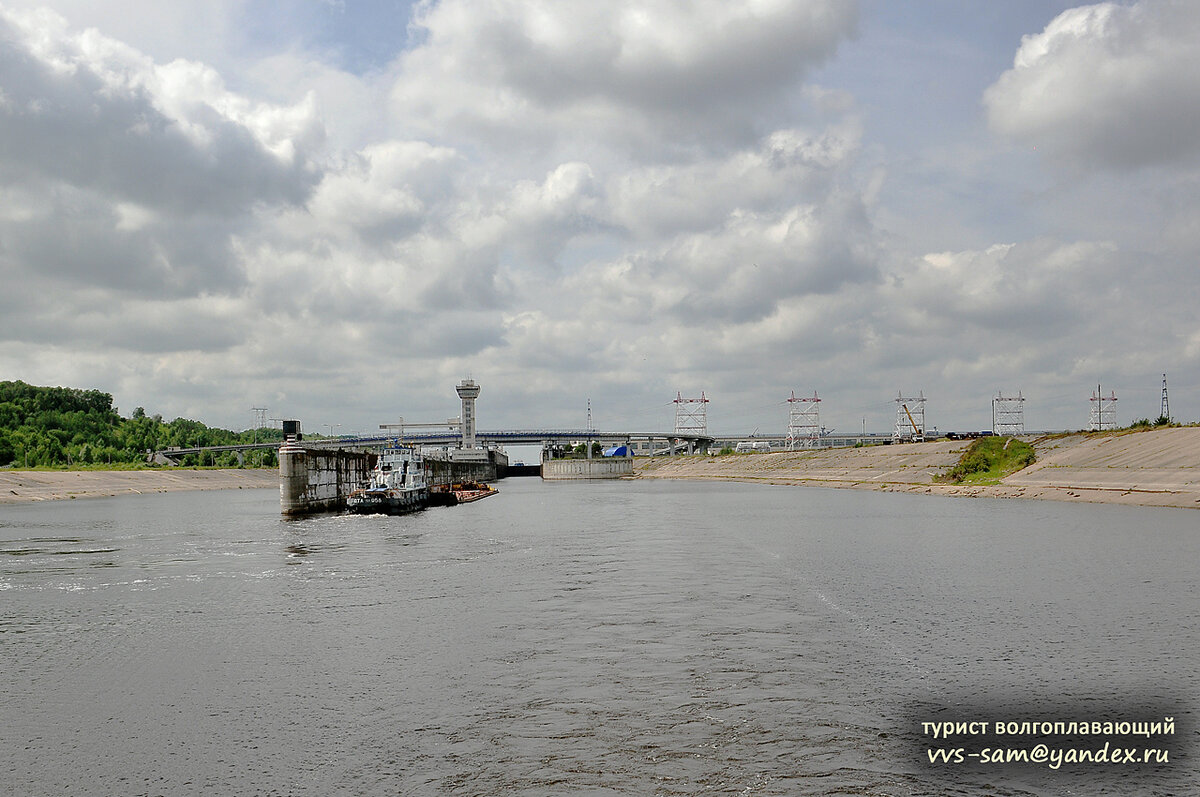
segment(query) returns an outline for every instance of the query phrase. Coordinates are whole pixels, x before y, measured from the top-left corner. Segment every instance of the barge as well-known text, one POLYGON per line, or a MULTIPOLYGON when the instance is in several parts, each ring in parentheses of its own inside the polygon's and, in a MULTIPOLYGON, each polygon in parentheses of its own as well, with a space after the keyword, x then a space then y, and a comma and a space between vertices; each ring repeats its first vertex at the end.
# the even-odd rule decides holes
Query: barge
POLYGON ((463 482, 438 487, 433 489, 430 496, 430 504, 440 506, 451 506, 476 501, 497 494, 497 489, 489 485, 475 482, 463 482))

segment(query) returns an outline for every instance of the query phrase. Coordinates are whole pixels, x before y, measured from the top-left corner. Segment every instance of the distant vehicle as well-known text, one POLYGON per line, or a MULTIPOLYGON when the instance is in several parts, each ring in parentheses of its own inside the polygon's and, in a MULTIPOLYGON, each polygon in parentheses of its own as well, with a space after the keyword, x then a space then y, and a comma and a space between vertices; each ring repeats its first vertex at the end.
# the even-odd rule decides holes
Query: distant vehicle
POLYGON ((767 441, 740 441, 735 448, 735 453, 767 453, 771 451, 770 443, 767 441))

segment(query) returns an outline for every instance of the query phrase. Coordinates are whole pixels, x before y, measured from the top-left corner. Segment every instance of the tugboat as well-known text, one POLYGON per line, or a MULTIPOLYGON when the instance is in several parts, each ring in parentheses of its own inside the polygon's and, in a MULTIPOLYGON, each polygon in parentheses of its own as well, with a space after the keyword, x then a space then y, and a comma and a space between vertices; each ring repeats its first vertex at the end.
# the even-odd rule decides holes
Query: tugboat
POLYGON ((423 509, 429 504, 430 492, 427 482, 420 452, 412 447, 394 444, 380 452, 373 474, 366 487, 352 492, 347 498, 347 507, 350 512, 364 514, 403 514, 423 509))

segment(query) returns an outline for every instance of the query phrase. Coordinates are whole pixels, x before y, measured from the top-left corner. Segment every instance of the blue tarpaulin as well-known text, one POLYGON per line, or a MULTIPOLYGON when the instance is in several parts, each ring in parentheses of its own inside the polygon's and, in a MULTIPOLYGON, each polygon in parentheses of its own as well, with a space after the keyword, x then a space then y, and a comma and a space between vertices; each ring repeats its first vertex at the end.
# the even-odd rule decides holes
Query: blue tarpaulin
POLYGON ((612 457, 616 456, 621 457, 627 457, 631 455, 630 451, 628 446, 623 445, 619 446, 614 446, 603 450, 603 456, 608 457, 612 457))

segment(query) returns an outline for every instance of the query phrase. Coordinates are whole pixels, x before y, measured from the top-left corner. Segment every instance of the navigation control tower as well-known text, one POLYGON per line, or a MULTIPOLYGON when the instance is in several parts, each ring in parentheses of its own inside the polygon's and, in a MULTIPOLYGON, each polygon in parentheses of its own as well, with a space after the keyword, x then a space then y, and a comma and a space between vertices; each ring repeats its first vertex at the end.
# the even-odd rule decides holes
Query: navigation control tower
POLYGON ((475 401, 480 393, 480 387, 471 379, 465 379, 455 388, 462 402, 461 417, 462 440, 461 444, 463 448, 472 449, 476 447, 476 426, 475 401))

